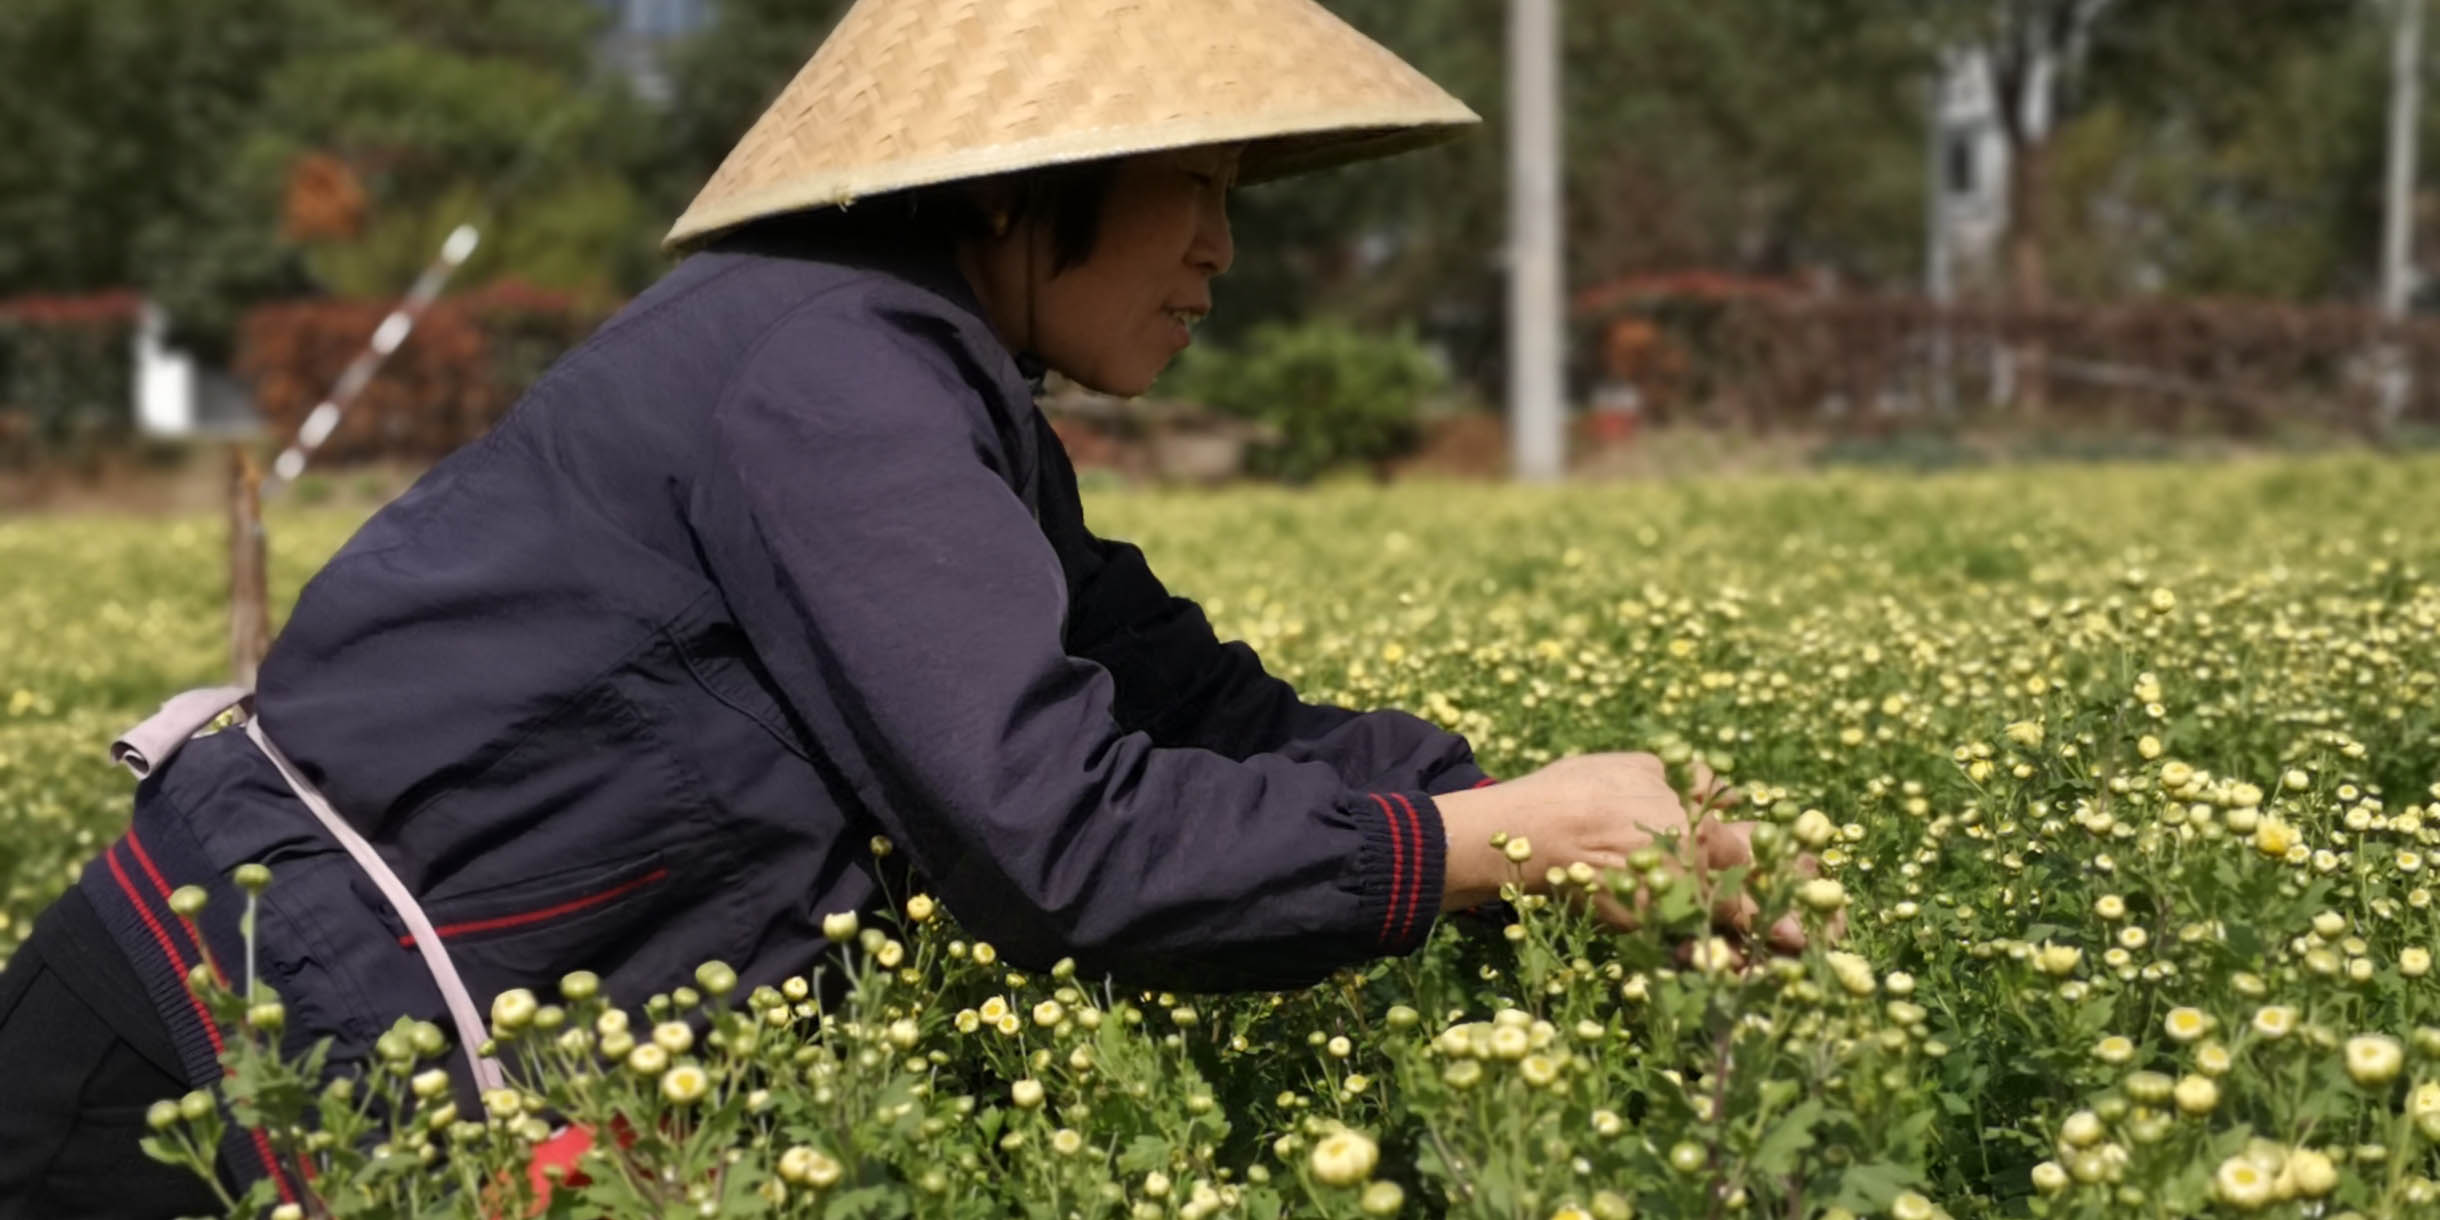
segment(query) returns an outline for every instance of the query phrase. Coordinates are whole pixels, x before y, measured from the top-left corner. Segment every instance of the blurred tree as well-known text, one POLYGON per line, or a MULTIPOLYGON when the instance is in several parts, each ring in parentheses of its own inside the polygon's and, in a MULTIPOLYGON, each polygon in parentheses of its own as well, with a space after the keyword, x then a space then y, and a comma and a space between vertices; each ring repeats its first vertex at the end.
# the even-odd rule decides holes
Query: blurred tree
POLYGON ((2131 5, 2098 32, 2089 66, 2090 105, 2059 133, 2053 165, 2052 208, 2064 222, 2054 234, 2053 286, 2064 300, 2100 301, 2159 293, 2363 300, 2370 296, 2378 234, 2388 34, 2380 6, 2311 0, 2259 0, 2238 20, 2199 20, 2192 5, 2156 1, 2131 5))
MULTIPOLYGON (((1822 272, 1871 284, 1908 275, 1920 237, 1921 40, 1912 21, 1890 19, 1897 0, 1638 0, 1637 4, 1568 3, 1563 6, 1570 286, 1658 268, 1717 267, 1770 275, 1822 272)), ((1499 385, 1503 358, 1500 309, 1506 220, 1504 6, 1501 0, 1323 0, 1336 13, 1407 58, 1482 114, 1486 123, 1441 148, 1247 191, 1236 200, 1240 255, 1212 324, 1225 340, 1268 320, 1332 313, 1372 327, 1412 319, 1448 351, 1459 375, 1479 388, 1499 385)), ((1592 344, 1577 344, 1578 364, 1590 364, 1592 344)))
POLYGON ((0 190, 0 292, 138 287, 167 303, 184 340, 220 353, 245 306, 313 290, 382 297, 403 290, 452 226, 497 205, 468 283, 507 275, 601 299, 635 290, 659 266, 638 181, 655 158, 651 124, 620 80, 595 69, 603 11, 587 0, 15 0, 0 9, 0 76, 33 85, 0 96, 0 190), (298 168, 361 190, 351 223, 335 228, 292 225, 298 168))
POLYGON ((71 293, 156 284, 171 273, 159 256, 213 245, 214 279, 262 292, 296 285, 300 269, 276 247, 276 212, 265 212, 254 242, 219 242, 214 235, 238 216, 225 192, 225 167, 248 134, 275 120, 269 70, 327 44, 336 34, 331 6, 318 0, 10 0, 0 11, 0 103, 0 252, 0 295, 28 292, 71 293))
POLYGON ((342 295, 379 297, 400 291, 431 258, 446 232, 463 221, 483 220, 484 243, 462 275, 469 284, 510 277, 600 303, 634 292, 658 270, 648 201, 637 184, 657 160, 649 113, 597 53, 605 12, 588 0, 348 0, 343 31, 316 54, 293 57, 272 74, 267 90, 283 121, 261 126, 236 150, 227 189, 248 199, 286 188, 299 165, 332 158, 355 174, 367 199, 360 233, 305 243, 305 264, 321 288, 342 295))
POLYGON ((751 124, 804 65, 849 5, 849 0, 714 0, 711 21, 701 30, 674 45, 666 61, 672 90, 664 121, 665 154, 654 175, 653 203, 665 216, 663 225, 673 222, 751 124))

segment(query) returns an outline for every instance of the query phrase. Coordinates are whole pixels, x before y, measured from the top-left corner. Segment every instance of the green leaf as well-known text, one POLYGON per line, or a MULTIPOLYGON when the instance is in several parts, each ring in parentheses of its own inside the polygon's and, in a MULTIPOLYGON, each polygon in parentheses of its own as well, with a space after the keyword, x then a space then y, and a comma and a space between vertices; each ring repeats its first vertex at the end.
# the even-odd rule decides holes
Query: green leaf
POLYGON ((1168 1167, 1171 1154, 1171 1144, 1160 1136, 1147 1134, 1138 1136, 1130 1142, 1118 1160, 1118 1169, 1129 1174, 1139 1174, 1168 1167))
POLYGON ((1784 1115, 1762 1138, 1751 1157, 1752 1166, 1764 1173, 1781 1176, 1795 1170, 1798 1153, 1814 1143, 1811 1129, 1821 1118, 1824 1105, 1817 1099, 1808 1099, 1784 1115))
POLYGON ((1904 1167, 1888 1162, 1875 1162, 1850 1168, 1842 1174, 1835 1204, 1861 1214, 1882 1211, 1896 1195, 1912 1183, 1914 1175, 1904 1167))
POLYGON ((826 1220, 901 1220, 912 1213, 902 1188, 890 1185, 870 1185, 855 1188, 830 1197, 822 1213, 826 1220))
POLYGON ((1249 1220, 1279 1220, 1283 1213, 1282 1201, 1275 1192, 1266 1187, 1248 1187, 1242 1192, 1241 1201, 1249 1220))

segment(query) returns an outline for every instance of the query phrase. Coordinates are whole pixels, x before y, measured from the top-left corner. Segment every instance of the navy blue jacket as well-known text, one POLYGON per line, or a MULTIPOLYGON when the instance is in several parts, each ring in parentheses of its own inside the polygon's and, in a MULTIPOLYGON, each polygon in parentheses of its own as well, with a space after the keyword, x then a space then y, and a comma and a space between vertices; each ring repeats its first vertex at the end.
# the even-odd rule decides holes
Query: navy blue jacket
MULTIPOLYGON (((871 839, 879 834, 968 928, 1022 966, 1073 956, 1086 974, 1195 991, 1290 987, 1423 942, 1440 906, 1445 840, 1431 794, 1484 783, 1465 742, 1409 714, 1308 705, 1155 578, 1137 549, 1087 530, 1068 458, 945 252, 805 247, 770 239, 692 256, 551 370, 488 437, 452 456, 371 519, 307 586, 261 672, 261 722, 418 895, 480 1002, 587 967, 630 1003, 679 983, 703 959, 730 961, 750 986, 808 970, 823 956, 822 915, 884 903, 871 839)), ((263 926, 265 973, 288 997, 293 1043, 335 1035, 340 1059, 360 1055, 393 1015, 443 1013, 403 926, 240 733, 202 737, 139 788, 134 831, 89 868, 83 885, 148 978, 198 1081, 213 1078, 212 1044, 175 980, 199 955, 196 933, 166 911, 166 890, 264 859, 276 871, 263 926)), ((236 900, 224 888, 198 922, 221 962, 234 961, 236 900)))

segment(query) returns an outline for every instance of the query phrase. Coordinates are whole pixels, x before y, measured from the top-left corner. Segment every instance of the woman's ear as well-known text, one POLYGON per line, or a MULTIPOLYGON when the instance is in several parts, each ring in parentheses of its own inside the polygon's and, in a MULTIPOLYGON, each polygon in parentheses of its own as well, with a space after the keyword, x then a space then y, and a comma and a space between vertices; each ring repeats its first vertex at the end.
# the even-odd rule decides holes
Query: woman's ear
POLYGON ((991 178, 966 184, 965 195, 980 219, 983 233, 993 240, 1005 239, 1014 228, 1016 217, 1016 190, 1005 179, 991 178))

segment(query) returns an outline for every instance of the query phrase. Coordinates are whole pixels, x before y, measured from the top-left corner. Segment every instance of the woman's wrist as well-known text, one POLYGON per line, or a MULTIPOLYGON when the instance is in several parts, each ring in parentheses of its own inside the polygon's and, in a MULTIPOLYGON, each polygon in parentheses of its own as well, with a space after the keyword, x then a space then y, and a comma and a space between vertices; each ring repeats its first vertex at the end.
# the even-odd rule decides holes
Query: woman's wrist
POLYGON ((1496 786, 1449 793, 1434 798, 1442 819, 1445 842, 1444 889, 1441 911, 1465 910, 1499 898, 1501 887, 1509 879, 1510 865, 1500 849, 1490 843, 1496 832, 1519 833, 1525 828, 1502 824, 1514 817, 1496 786))

